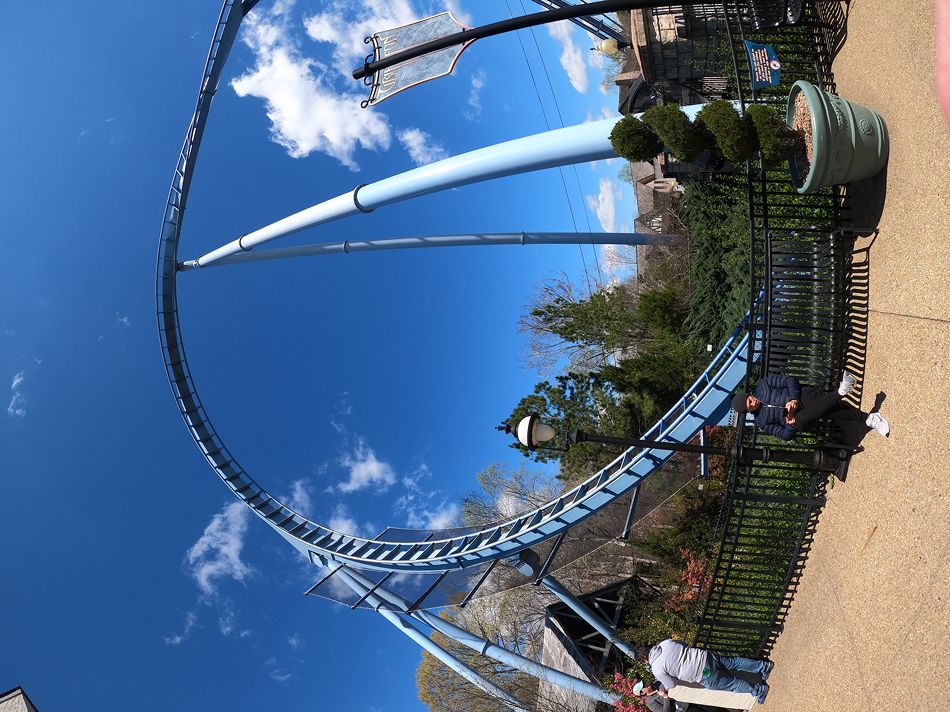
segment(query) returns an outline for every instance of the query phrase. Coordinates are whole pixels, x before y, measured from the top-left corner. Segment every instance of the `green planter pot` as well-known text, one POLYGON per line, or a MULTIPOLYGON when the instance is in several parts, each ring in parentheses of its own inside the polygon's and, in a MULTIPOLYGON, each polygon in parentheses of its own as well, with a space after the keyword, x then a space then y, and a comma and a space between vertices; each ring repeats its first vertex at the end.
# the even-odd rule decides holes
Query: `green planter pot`
POLYGON ((794 105, 797 94, 803 94, 807 103, 813 127, 813 154, 808 175, 800 175, 794 161, 790 161, 791 179, 799 193, 812 193, 824 187, 856 181, 876 175, 886 166, 889 149, 887 130, 883 120, 876 112, 832 94, 808 82, 799 80, 793 85, 788 99, 787 122, 790 127, 794 117, 794 105))

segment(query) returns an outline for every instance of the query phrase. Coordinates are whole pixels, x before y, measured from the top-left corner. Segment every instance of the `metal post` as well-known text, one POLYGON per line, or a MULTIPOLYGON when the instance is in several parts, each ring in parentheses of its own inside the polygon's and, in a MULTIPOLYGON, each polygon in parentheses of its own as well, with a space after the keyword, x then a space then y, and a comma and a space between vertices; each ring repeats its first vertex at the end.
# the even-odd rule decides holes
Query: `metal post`
POLYGON ((592 611, 553 577, 549 575, 542 578, 541 583, 566 604, 579 616, 589 624, 608 641, 632 659, 636 657, 635 653, 632 648, 619 638, 609 623, 603 620, 599 615, 592 611))
POLYGON ((606 639, 633 660, 636 656, 634 651, 618 637, 610 624, 590 609, 560 583, 557 579, 550 575, 543 575, 544 571, 540 558, 534 550, 527 549, 520 552, 512 563, 519 571, 527 576, 541 576, 540 582, 606 639))
MULTIPOLYGON (((670 4, 668 0, 600 0, 526 15, 466 30, 420 44, 377 61, 364 62, 363 66, 353 71, 353 79, 361 79, 380 70, 429 53, 486 37, 557 21, 589 15, 595 15, 622 10, 658 7, 670 4)), ((691 5, 708 0, 678 0, 679 5, 691 5)))
POLYGON ((350 572, 341 565, 337 570, 337 576, 346 583, 357 595, 366 596, 367 602, 381 615, 411 639, 449 668, 463 677, 471 683, 505 704, 515 712, 529 712, 520 702, 496 685, 487 680, 474 670, 460 661, 454 656, 429 638, 415 624, 398 613, 391 605, 378 595, 374 594, 367 595, 364 587, 359 586, 350 576, 350 572))
MULTIPOLYGON (((422 166, 355 189, 284 218, 232 241, 196 259, 195 265, 204 267, 232 254, 248 251, 259 245, 307 228, 418 196, 483 181, 547 168, 616 157, 608 136, 619 119, 612 118, 544 132, 483 148, 422 166)), ((688 116, 694 117, 703 105, 682 107, 688 116)))
MULTIPOLYGON (((551 232, 535 233, 517 232, 511 233, 477 234, 423 237, 411 237, 315 244, 294 247, 237 253, 214 261, 205 266, 213 266, 289 258, 293 257, 418 248, 521 244, 576 244, 582 242, 590 244, 661 245, 677 245, 685 241, 684 236, 669 234, 597 232, 583 234, 575 232, 551 232)), ((189 270, 200 266, 196 259, 179 264, 179 270, 189 270)))
MULTIPOLYGON (((411 611, 412 617, 481 654, 540 679, 590 698, 610 704, 619 699, 618 695, 586 680, 580 679, 509 650, 476 635, 428 611, 422 610, 411 611)), ((337 569, 341 578, 355 591, 361 594, 374 583, 359 572, 342 566, 337 569)), ((378 586, 372 597, 378 597, 403 611, 409 611, 409 602, 398 595, 382 586, 378 586)))
POLYGON ((380 603, 376 611, 424 649, 442 662, 449 668, 462 676, 478 688, 495 697, 516 712, 529 712, 518 701, 503 690, 482 677, 475 671, 458 660, 449 652, 431 640, 412 623, 393 611, 385 607, 386 603, 380 603))

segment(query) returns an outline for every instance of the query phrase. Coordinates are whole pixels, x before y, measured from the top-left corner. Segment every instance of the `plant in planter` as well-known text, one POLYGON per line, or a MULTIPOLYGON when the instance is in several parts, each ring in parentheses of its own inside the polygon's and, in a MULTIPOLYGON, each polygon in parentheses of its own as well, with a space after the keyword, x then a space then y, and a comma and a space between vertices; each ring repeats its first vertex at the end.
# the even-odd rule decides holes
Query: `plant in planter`
POLYGON ((742 116, 732 103, 720 100, 706 105, 692 122, 676 104, 650 108, 635 125, 644 151, 635 155, 623 144, 614 141, 614 151, 630 160, 647 160, 653 156, 654 136, 680 161, 693 161, 703 150, 716 146, 724 158, 735 164, 751 159, 757 151, 766 165, 773 165, 789 159, 791 181, 800 193, 809 193, 831 185, 854 181, 873 176, 885 167, 888 155, 888 138, 885 123, 875 112, 831 94, 807 82, 799 81, 792 87, 785 118, 773 108, 765 105, 750 105, 742 116))
POLYGON ((663 149, 663 143, 649 125, 632 115, 627 115, 615 125, 610 134, 610 140, 616 153, 632 162, 649 161, 663 149))
POLYGON ((734 164, 743 162, 753 155, 758 146, 758 140, 755 127, 749 116, 742 116, 730 102, 719 100, 708 104, 697 114, 697 121, 706 127, 715 138, 717 146, 725 159, 734 164))
POLYGON ((788 159, 790 153, 800 146, 802 141, 801 135, 790 127, 776 109, 770 106, 757 104, 746 107, 745 116, 752 122, 758 143, 758 149, 764 162, 768 165, 774 165, 788 159))
POLYGON ((678 105, 670 104, 652 107, 643 113, 643 121, 651 127, 677 160, 689 162, 695 160, 703 151, 713 147, 713 139, 710 133, 701 125, 691 121, 678 105))
POLYGON ((825 187, 870 177, 880 172, 886 165, 889 152, 889 142, 886 125, 876 112, 832 94, 808 82, 798 81, 793 85, 789 96, 785 123, 803 136, 804 149, 792 158, 790 169, 792 182, 800 193, 809 193, 825 187))

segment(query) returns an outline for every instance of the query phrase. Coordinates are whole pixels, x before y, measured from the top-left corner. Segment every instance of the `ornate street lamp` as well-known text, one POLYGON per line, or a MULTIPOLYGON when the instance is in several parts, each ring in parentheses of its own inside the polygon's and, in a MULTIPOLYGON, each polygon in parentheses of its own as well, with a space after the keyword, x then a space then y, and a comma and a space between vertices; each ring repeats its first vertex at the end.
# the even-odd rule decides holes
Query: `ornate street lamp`
MULTIPOLYGON (((674 442, 600 435, 576 430, 569 434, 569 443, 592 442, 630 447, 636 447, 729 457, 737 460, 743 464, 766 464, 774 462, 806 465, 820 471, 842 474, 855 450, 848 448, 817 448, 813 451, 779 449, 768 446, 750 447, 737 442, 730 448, 674 442)), ((512 428, 508 423, 496 428, 514 435, 518 442, 530 450, 541 449, 568 449, 551 447, 544 444, 553 440, 556 434, 553 428, 542 421, 539 416, 532 414, 522 419, 512 428)))

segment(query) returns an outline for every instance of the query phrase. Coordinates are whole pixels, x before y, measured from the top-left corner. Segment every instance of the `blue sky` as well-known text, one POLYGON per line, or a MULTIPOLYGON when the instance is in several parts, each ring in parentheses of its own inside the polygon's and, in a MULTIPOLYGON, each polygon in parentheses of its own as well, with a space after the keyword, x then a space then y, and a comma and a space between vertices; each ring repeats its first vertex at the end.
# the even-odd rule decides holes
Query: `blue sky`
MULTIPOLYGON (((379 712, 421 711, 413 681, 420 650, 377 616, 302 595, 316 576, 297 554, 231 497, 190 441, 165 379, 155 327, 154 262, 163 204, 219 9, 217 2, 160 3, 26 3, 5 10, 0 42, 7 66, 5 111, 0 112, 3 259, 0 271, 0 467, 5 495, 0 501, 1 690, 22 684, 41 709, 230 710, 274 708, 379 712)), ((493 461, 520 462, 494 427, 539 378, 522 366, 525 346, 516 319, 540 280, 562 270, 580 280, 584 263, 606 280, 608 259, 591 245, 554 248, 509 247, 340 256, 209 269, 180 279, 181 316, 189 359, 208 412, 226 443, 259 482, 318 521, 355 533, 374 534, 388 525, 425 527, 448 522, 479 471, 493 461)), ((363 35, 444 8, 427 2, 261 2, 235 47, 212 111, 185 220, 181 257, 189 258, 303 207, 432 159, 561 125, 580 122, 614 113, 617 95, 602 93, 589 38, 571 25, 521 34, 543 97, 539 101, 517 36, 481 40, 467 51, 452 76, 415 89, 367 111, 357 108, 364 88, 346 77, 364 53, 363 35)), ((600 164, 513 178, 414 200, 297 235, 285 244, 464 232, 630 230, 635 207, 629 187, 614 181, 620 163, 600 164)), ((449 5, 465 23, 482 24, 509 16, 505 1, 458 0, 449 5)))

